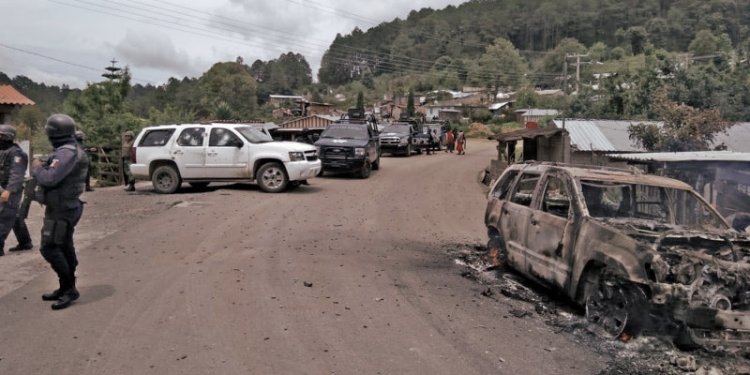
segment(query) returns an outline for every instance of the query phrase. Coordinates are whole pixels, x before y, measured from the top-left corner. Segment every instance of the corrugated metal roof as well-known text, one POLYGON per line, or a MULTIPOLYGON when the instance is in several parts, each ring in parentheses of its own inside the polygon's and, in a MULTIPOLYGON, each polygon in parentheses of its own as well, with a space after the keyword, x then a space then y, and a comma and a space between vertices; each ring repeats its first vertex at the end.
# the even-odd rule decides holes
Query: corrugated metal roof
POLYGON ((557 116, 559 113, 559 111, 555 109, 519 109, 514 112, 519 113, 523 116, 539 117, 546 116, 557 116))
MULTIPOLYGON (((596 120, 587 120, 565 119, 564 124, 565 129, 569 132, 571 139, 571 144, 579 151, 629 152, 641 152, 645 150, 630 139, 628 130, 631 125, 639 124, 645 122, 636 121, 596 120)), ((559 119, 552 122, 559 128, 563 128, 563 120, 559 119)), ((651 123, 659 125, 659 123, 651 123)))
POLYGON ((615 154, 608 154, 607 156, 614 159, 634 161, 653 162, 681 162, 704 161, 709 162, 713 161, 718 162, 750 162, 750 153, 746 152, 716 151, 698 151, 696 152, 654 153, 615 154))
POLYGON ((502 108, 506 106, 511 103, 513 102, 511 101, 507 101, 509 102, 504 102, 491 104, 488 108, 490 110, 497 110, 502 108))
POLYGON ((13 105, 34 105, 35 103, 31 100, 23 95, 10 85, 0 85, 0 104, 13 105))
POLYGON ((726 134, 722 133, 717 134, 715 141, 712 143, 716 146, 723 144, 727 146, 727 151, 744 152, 750 152, 750 123, 746 122, 744 123, 738 123, 727 129, 726 134))

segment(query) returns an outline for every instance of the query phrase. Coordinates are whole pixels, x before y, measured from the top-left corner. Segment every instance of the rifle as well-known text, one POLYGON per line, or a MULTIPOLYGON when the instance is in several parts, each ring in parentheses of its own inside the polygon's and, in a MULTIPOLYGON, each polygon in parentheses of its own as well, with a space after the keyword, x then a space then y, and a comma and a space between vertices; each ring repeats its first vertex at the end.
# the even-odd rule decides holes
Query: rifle
POLYGON ((37 182, 35 178, 30 178, 25 180, 24 184, 23 195, 22 201, 17 212, 17 216, 22 219, 26 219, 28 216, 31 204, 36 199, 37 182))

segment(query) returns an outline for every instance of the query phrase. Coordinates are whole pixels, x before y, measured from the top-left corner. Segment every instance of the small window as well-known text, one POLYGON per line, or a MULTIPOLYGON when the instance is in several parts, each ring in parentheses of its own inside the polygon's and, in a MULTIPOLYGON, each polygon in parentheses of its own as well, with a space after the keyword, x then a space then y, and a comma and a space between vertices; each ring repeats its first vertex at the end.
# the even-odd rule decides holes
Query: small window
POLYGON ((223 128, 212 128, 209 139, 209 147, 236 147, 243 142, 231 131, 227 129, 223 128))
POLYGON ((547 184, 545 188, 544 198, 542 204, 542 211, 564 218, 568 218, 571 203, 570 194, 562 179, 556 176, 550 176, 547 180, 547 184))
POLYGON ((515 190, 512 195, 511 202, 522 205, 526 206, 530 206, 532 202, 533 198, 533 194, 536 186, 540 178, 540 175, 528 174, 523 174, 520 179, 516 186, 515 190))
POLYGON ((514 170, 504 174, 500 177, 500 181, 495 186, 495 188, 492 193, 492 197, 503 200, 507 198, 509 188, 517 175, 518 175, 518 171, 514 170))
POLYGON ((174 129, 158 129, 156 130, 151 130, 146 133, 140 143, 139 147, 157 147, 166 145, 168 141, 171 137, 174 132, 174 129))
POLYGON ((199 127, 193 128, 187 128, 182 131, 176 143, 181 146, 192 147, 198 147, 203 146, 204 138, 204 129, 199 127))

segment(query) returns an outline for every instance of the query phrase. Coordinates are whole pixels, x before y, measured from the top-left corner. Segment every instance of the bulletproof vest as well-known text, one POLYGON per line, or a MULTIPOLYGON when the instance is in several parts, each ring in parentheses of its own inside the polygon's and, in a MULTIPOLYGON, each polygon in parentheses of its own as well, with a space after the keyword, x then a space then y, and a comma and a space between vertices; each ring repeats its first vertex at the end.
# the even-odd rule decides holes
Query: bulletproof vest
POLYGON ((16 149, 20 147, 15 144, 5 150, 0 151, 0 187, 6 188, 9 181, 13 160, 17 150, 16 150, 16 149))
POLYGON ((75 166, 67 176, 55 187, 44 189, 44 202, 48 207, 59 208, 71 208, 75 206, 68 206, 69 203, 77 204, 78 199, 85 190, 86 179, 89 166, 89 160, 84 150, 76 143, 74 144, 65 144, 59 148, 68 149, 76 152, 75 166))

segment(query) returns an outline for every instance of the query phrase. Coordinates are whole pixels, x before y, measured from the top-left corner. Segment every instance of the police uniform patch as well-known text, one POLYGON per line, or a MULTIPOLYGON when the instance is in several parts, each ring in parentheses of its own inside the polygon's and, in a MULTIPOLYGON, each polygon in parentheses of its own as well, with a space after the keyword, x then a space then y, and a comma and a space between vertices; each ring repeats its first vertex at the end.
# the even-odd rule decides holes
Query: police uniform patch
POLYGON ((59 166, 60 162, 60 160, 58 159, 53 159, 51 163, 50 164, 50 168, 57 168, 59 166))
POLYGON ((20 163, 22 162, 22 158, 19 156, 15 156, 14 161, 16 163, 20 163))

